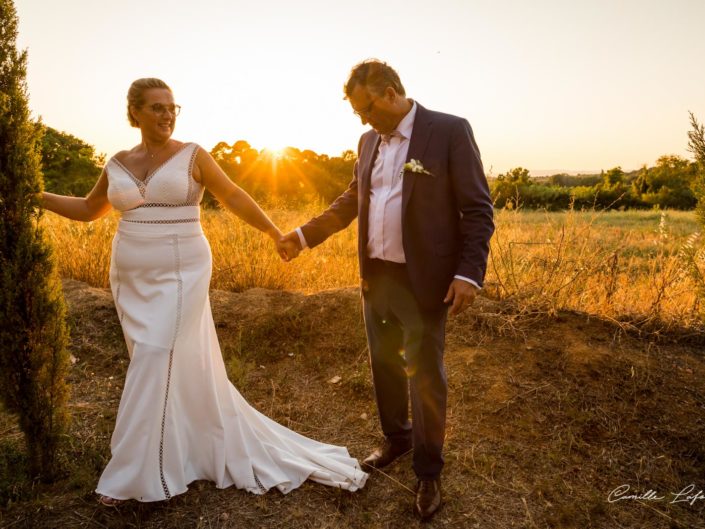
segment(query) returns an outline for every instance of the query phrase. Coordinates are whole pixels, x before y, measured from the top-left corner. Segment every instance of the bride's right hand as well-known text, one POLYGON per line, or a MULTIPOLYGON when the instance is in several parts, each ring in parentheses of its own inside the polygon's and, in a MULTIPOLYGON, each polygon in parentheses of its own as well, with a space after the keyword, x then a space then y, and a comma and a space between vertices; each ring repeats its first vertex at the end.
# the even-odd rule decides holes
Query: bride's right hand
POLYGON ((292 231, 279 238, 277 242, 277 250, 281 258, 286 262, 287 262, 297 257, 301 251, 301 247, 298 235, 296 231, 292 231))

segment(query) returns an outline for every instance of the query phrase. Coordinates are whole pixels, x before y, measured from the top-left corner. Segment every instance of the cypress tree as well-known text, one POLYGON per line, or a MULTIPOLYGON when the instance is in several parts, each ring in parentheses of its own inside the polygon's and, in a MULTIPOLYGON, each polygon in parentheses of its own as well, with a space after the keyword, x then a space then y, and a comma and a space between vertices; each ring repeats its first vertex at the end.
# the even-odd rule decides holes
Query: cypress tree
POLYGON ((42 126, 30 119, 26 81, 27 53, 16 49, 18 19, 12 0, 0 0, 0 397, 6 411, 16 414, 26 442, 29 467, 32 476, 47 480, 54 478, 58 469, 58 448, 68 425, 66 375, 68 370, 67 333, 64 321, 65 309, 61 287, 40 223, 40 193, 42 189, 39 148, 42 132, 42 126))

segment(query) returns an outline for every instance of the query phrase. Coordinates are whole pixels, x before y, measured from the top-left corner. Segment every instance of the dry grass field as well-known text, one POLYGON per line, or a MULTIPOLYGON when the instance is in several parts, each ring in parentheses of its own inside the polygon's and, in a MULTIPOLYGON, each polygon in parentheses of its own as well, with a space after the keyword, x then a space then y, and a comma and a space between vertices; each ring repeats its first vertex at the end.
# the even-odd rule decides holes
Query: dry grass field
MULTIPOLYGON (((495 299, 510 301, 528 312, 574 310, 600 316, 655 332, 669 328, 700 329, 703 313, 696 294, 701 287, 705 263, 698 227, 693 213, 676 211, 584 212, 550 213, 502 210, 496 214, 497 231, 492 240, 486 294, 495 299)), ((223 211, 204 211, 203 224, 212 248, 214 264, 212 288, 237 292, 256 287, 308 292, 358 285, 355 225, 331 238, 313 251, 306 251, 292 264, 281 263, 269 239, 223 211)), ((116 215, 88 224, 79 224, 48 214, 43 221, 57 249, 56 255, 61 275, 99 287, 107 287, 110 247, 117 220, 116 215)), ((311 206, 305 211, 276 210, 269 212, 277 224, 286 232, 321 211, 321 206, 311 206)))
MULTIPOLYGON (((443 484, 446 504, 429 524, 418 523, 411 510, 414 479, 409 455, 382 472, 374 472, 364 490, 351 494, 309 483, 285 496, 273 491, 258 497, 233 488, 219 491, 209 482, 194 482, 187 493, 170 501, 145 504, 130 502, 116 509, 97 506, 93 489, 109 457, 109 443, 127 365, 127 355, 107 282, 107 268, 114 217, 83 226, 47 216, 44 221, 55 246, 64 281, 71 331, 71 425, 64 454, 64 475, 54 484, 32 483, 25 475, 22 437, 13 418, 0 410, 0 528, 361 528, 636 528, 640 529, 705 528, 705 500, 676 495, 692 486, 691 495, 705 489, 705 359, 701 351, 705 338, 696 294, 702 263, 696 221, 690 212, 570 212, 562 214, 498 212, 487 286, 474 307, 449 321, 446 358, 450 393, 443 484), (610 492, 627 484, 634 497, 610 502, 610 492)), ((348 446, 353 456, 364 457, 380 437, 356 285, 355 236, 352 228, 289 264, 280 263, 267 239, 221 212, 207 212, 203 221, 214 253, 213 313, 230 379, 253 406, 296 431, 325 441, 348 446)), ((287 230, 316 212, 273 211, 271 216, 287 230)))
POLYGON ((498 299, 514 299, 527 311, 541 310, 551 313, 567 309, 600 316, 631 327, 656 332, 679 329, 697 332, 702 329, 703 313, 698 298, 702 298, 705 255, 698 225, 693 213, 677 211, 581 212, 551 213, 501 211, 497 217, 497 232, 493 239, 488 278, 498 299))

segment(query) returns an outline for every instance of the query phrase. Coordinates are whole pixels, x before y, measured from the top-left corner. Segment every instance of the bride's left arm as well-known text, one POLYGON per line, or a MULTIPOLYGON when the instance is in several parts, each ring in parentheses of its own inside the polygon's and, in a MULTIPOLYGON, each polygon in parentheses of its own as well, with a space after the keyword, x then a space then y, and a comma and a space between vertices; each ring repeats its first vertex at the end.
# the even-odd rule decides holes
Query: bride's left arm
POLYGON ((281 238, 282 233, 250 195, 230 180, 210 154, 200 147, 196 157, 193 177, 207 189, 229 210, 249 224, 268 235, 276 242, 281 238))

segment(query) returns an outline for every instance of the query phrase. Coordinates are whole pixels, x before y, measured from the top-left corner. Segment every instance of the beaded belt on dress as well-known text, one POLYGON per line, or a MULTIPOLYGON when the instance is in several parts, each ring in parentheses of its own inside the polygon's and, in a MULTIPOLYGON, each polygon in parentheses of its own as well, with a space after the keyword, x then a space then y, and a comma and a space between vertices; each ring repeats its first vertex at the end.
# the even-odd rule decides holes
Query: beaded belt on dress
POLYGON ((122 220, 128 222, 151 224, 168 224, 200 222, 200 206, 170 206, 166 204, 162 205, 151 205, 150 203, 149 207, 142 206, 122 213, 122 220))

